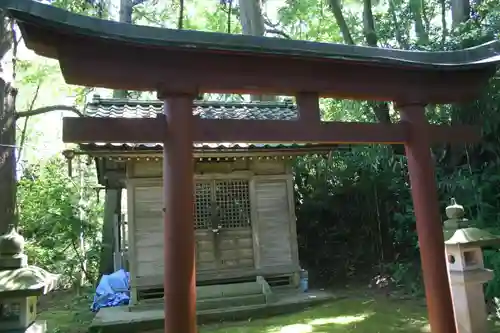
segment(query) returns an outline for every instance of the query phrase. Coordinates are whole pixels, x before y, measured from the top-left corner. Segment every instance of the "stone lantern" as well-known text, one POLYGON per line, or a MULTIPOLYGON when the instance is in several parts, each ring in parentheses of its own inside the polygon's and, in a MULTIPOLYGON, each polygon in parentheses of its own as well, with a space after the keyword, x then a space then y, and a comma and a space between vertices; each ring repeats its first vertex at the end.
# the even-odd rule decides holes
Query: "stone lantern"
POLYGON ((46 331, 45 323, 40 321, 36 321, 36 307, 38 297, 48 292, 54 288, 57 280, 57 276, 35 266, 29 266, 27 263, 27 256, 23 253, 24 247, 24 238, 16 232, 15 228, 11 225, 11 230, 7 234, 0 236, 0 333, 8 332, 25 333, 42 333, 46 331))
POLYGON ((484 230, 474 227, 471 222, 464 218, 464 211, 463 206, 459 205, 452 198, 451 205, 446 208, 446 214, 448 218, 444 223, 444 234, 447 264, 449 278, 458 333, 479 333, 488 332, 487 313, 483 290, 483 284, 493 278, 493 271, 484 268, 482 247, 500 244, 500 238, 484 230))

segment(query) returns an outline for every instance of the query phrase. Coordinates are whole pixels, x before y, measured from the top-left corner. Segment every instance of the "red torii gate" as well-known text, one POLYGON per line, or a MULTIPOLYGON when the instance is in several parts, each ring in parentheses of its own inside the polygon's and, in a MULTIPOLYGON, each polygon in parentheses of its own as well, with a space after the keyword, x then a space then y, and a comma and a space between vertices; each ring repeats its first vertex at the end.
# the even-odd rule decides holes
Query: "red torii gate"
POLYGON ((68 142, 164 142, 164 149, 165 329, 167 333, 196 333, 196 311, 193 215, 193 167, 192 142, 270 142, 367 143, 405 144, 415 211, 430 324, 434 333, 451 333, 456 331, 444 255, 444 247, 430 144, 437 142, 471 142, 479 139, 479 130, 469 127, 429 126, 425 116, 425 106, 430 103, 452 103, 474 99, 496 70, 500 43, 494 42, 468 50, 452 52, 415 52, 247 36, 163 29, 118 23, 81 16, 28 0, 4 0, 0 6, 16 19, 28 47, 43 56, 58 59, 66 82, 71 84, 118 89, 149 91, 156 90, 159 97, 165 101, 164 115, 155 119, 64 118, 63 141, 68 142), (300 114, 299 121, 203 120, 192 116, 192 98, 199 92, 277 94, 296 96, 300 114), (396 124, 320 122, 318 97, 329 97, 396 102, 402 121, 396 124))

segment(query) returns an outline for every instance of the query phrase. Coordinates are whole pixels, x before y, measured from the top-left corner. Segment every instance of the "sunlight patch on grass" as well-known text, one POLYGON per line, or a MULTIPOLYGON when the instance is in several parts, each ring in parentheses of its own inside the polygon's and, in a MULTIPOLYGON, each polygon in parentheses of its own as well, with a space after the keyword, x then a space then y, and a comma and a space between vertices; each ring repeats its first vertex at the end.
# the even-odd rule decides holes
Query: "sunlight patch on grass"
POLYGON ((374 313, 365 313, 358 315, 351 315, 339 316, 327 318, 320 318, 309 321, 307 324, 293 324, 284 326, 280 328, 273 328, 267 332, 271 333, 310 333, 314 331, 314 327, 317 326, 333 324, 338 325, 347 325, 352 324, 363 321, 374 313))
POLYGON ((311 325, 307 324, 291 324, 293 325, 289 325, 285 326, 278 330, 274 330, 269 333, 309 333, 313 331, 313 327, 311 325))
POLYGON ((351 315, 339 316, 328 318, 323 318, 315 319, 309 322, 309 325, 314 326, 330 324, 346 325, 355 323, 360 322, 366 319, 372 315, 374 314, 372 313, 363 313, 365 314, 355 315, 351 315))
POLYGON ((425 307, 420 306, 418 302, 393 300, 384 298, 349 297, 299 312, 257 320, 235 323, 223 323, 205 326, 200 329, 200 333, 346 333, 354 331, 358 333, 421 333, 425 331, 423 327, 427 324, 425 307))
POLYGON ((406 324, 409 328, 410 329, 414 329, 419 331, 420 332, 425 333, 429 333, 431 332, 429 323, 428 322, 425 318, 415 319, 416 318, 411 319, 411 318, 406 320, 406 324))

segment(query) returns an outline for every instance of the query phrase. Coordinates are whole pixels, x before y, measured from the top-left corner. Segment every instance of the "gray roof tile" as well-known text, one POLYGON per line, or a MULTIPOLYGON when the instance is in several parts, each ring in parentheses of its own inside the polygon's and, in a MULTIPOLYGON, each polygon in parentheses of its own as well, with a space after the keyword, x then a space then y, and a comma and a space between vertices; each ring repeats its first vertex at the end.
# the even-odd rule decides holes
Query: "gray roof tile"
MULTIPOLYGON (((205 119, 230 119, 253 120, 298 120, 298 109, 292 102, 253 102, 247 103, 194 101, 193 113, 205 119)), ((102 99, 96 94, 92 101, 86 105, 85 115, 95 117, 132 118, 155 118, 158 114, 163 112, 163 102, 157 100, 149 101, 114 99, 102 99)), ((292 144, 280 144, 256 143, 252 144, 237 142, 232 143, 224 142, 222 143, 204 143, 194 144, 195 149, 203 151, 226 150, 226 149, 237 150, 266 149, 274 150, 296 148, 301 148, 318 145, 292 144)), ((162 144, 103 143, 89 143, 79 145, 85 150, 103 149, 112 151, 145 150, 155 150, 162 149, 162 144)))
MULTIPOLYGON (((205 119, 231 119, 254 120, 296 120, 298 116, 297 106, 289 102, 276 103, 262 102, 239 103, 233 102, 218 102, 194 101, 193 114, 205 119)), ((118 99, 101 99, 95 96, 92 102, 88 103, 85 111, 87 116, 102 117, 131 118, 137 117, 142 118, 154 118, 159 113, 163 112, 163 103, 159 101, 122 100, 118 99)))

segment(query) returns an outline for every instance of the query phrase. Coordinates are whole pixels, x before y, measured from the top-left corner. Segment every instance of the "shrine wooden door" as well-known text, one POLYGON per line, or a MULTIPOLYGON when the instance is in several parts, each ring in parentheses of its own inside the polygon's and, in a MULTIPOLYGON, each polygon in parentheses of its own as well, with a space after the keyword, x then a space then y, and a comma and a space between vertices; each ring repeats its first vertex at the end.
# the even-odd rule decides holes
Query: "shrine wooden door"
POLYGON ((254 268, 254 258, 249 187, 249 179, 239 178, 241 179, 195 179, 195 217, 196 243, 196 258, 197 274, 199 278, 224 278, 238 276, 239 272, 243 273, 254 268))

